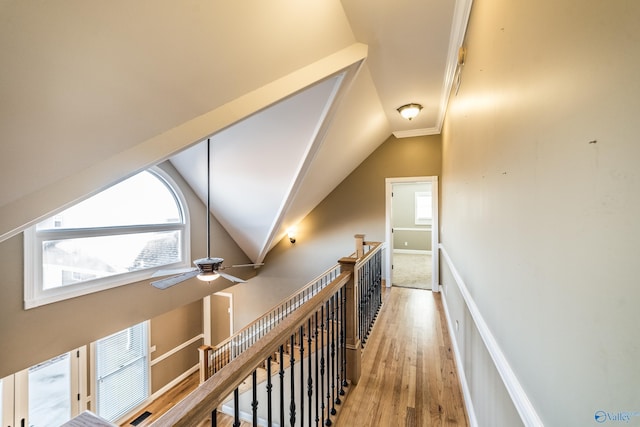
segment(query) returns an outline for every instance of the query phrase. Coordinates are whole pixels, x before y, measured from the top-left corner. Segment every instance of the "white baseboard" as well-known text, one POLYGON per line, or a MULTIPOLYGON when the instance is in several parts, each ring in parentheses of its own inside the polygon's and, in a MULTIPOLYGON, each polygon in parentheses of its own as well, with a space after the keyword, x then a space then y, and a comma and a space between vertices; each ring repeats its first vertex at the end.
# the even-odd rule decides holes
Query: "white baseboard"
POLYGON ((401 249, 394 249, 393 252, 395 254, 413 254, 428 255, 432 254, 432 250, 421 250, 401 249))
MULTIPOLYGON (((537 427, 543 427, 544 425, 508 362, 481 313, 462 278, 458 272, 444 247, 440 244, 439 249, 452 274, 477 330, 480 335, 489 354, 510 396, 512 401, 522 420, 526 426, 537 427)), ((454 345, 454 350, 456 353, 456 362, 460 359, 458 348, 454 345)))
POLYGON ((468 382, 467 382, 463 364, 455 335, 453 331, 455 330, 449 312, 445 294, 441 292, 443 305, 447 322, 450 340, 452 343, 454 354, 459 380, 461 384, 465 406, 471 427, 477 427, 479 426, 475 412, 468 382))

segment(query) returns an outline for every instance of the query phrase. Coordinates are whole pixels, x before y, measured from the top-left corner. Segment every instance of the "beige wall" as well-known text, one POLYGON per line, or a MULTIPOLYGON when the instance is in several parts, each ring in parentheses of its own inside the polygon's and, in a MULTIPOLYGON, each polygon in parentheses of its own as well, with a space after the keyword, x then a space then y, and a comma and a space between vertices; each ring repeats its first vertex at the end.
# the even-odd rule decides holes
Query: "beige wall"
MULTIPOLYGON (((151 355, 151 361, 171 351, 203 333, 203 301, 198 300, 151 319, 150 324, 150 345, 156 349, 151 355)), ((199 363, 198 347, 205 341, 201 338, 152 366, 151 375, 151 394, 155 392, 199 363)))
MULTIPOLYGON (((105 336, 203 298, 207 294, 220 290, 231 283, 221 279, 208 286, 194 279, 163 291, 151 287, 147 281, 140 282, 23 311, 23 239, 21 234, 0 243, 0 258, 3 275, 0 281, 0 342, 7 351, 0 352, 0 378, 70 350, 87 344, 105 336)), ((205 207, 170 165, 164 163, 163 168, 168 171, 184 191, 192 221, 191 236, 192 258, 206 256, 205 207)), ((249 261, 218 223, 212 218, 212 238, 216 243, 216 255, 224 258, 230 263, 244 263, 249 261)), ((251 275, 253 271, 242 271, 238 275, 251 275)))
MULTIPOLYGON (((548 426, 581 426, 594 424, 595 411, 640 411, 639 360, 640 288, 635 264, 640 237, 640 166, 639 122, 640 102, 640 3, 628 1, 570 1, 516 2, 499 0, 475 2, 467 35, 467 59, 458 96, 452 96, 443 133, 443 157, 441 241, 497 343, 541 420, 548 426)), ((467 366, 484 366, 486 350, 470 318, 451 274, 443 274, 444 292, 453 315, 462 323, 457 339, 467 366)), ((504 400, 495 401, 493 391, 504 398, 499 376, 470 378, 473 398, 478 401, 480 425, 513 425, 513 411, 504 400)))
POLYGON ((238 330, 315 277, 337 263, 338 258, 351 254, 355 250, 354 234, 364 233, 367 239, 373 241, 385 241, 385 178, 396 177, 441 175, 441 136, 433 136, 398 139, 392 136, 377 149, 356 169, 298 225, 297 241, 294 246, 285 237, 269 254, 257 277, 245 284, 237 285, 229 289, 234 294, 234 306, 244 308, 234 311, 234 328, 238 330))

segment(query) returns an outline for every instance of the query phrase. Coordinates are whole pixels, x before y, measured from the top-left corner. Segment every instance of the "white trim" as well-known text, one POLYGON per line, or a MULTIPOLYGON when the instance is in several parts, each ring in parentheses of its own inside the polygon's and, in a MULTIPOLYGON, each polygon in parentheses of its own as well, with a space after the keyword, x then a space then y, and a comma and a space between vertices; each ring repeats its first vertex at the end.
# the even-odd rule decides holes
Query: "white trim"
MULTIPOLYGON (((407 177, 385 178, 385 243, 389 241, 389 247, 393 249, 392 220, 392 196, 393 184, 401 184, 427 182, 432 183, 432 207, 433 211, 431 228, 432 234, 431 238, 432 248, 437 248, 439 241, 438 225, 439 221, 438 216, 439 212, 438 203, 438 176, 419 176, 417 177, 407 177)), ((439 292, 439 253, 436 249, 432 254, 432 292, 439 292)), ((385 279, 387 286, 391 286, 392 280, 392 257, 395 250, 391 249, 386 254, 384 259, 385 271, 385 279)))
POLYGON ((28 368, 14 374, 14 426, 22 426, 21 419, 25 419, 28 423, 28 368))
POLYGON ((87 405, 89 400, 88 391, 88 377, 87 379, 88 372, 87 361, 88 363, 87 349, 87 345, 81 347, 76 350, 79 354, 78 359, 78 368, 79 372, 78 379, 78 392, 80 398, 78 402, 78 415, 88 409, 87 405))
POLYGON ((441 132, 448 105, 456 74, 458 67, 458 56, 459 48, 463 45, 473 2, 473 0, 456 0, 455 3, 451 31, 450 35, 446 69, 445 71, 443 89, 441 95, 439 111, 437 122, 438 133, 441 132))
POLYGON ((527 426, 537 427, 544 425, 512 369, 485 321, 481 313, 462 278, 454 266, 452 261, 442 244, 439 247, 447 264, 462 295, 476 327, 511 398, 523 422, 527 426))
POLYGON ((2 389, 2 398, 0 401, 0 405, 2 405, 2 417, 0 417, 0 422, 2 422, 2 426, 9 426, 13 425, 14 421, 14 398, 15 394, 14 389, 14 375, 10 375, 2 379, 0 386, 2 389))
POLYGON ((432 231, 432 229, 431 227, 427 228, 417 228, 399 227, 394 227, 394 230, 397 231, 418 231, 423 232, 432 231))
POLYGON ((208 295, 203 298, 203 345, 211 345, 212 338, 211 335, 212 330, 211 325, 211 295, 208 295))
POLYGON ((150 366, 153 366, 158 363, 164 360, 182 350, 200 339, 204 339, 205 335, 202 333, 181 344, 168 351, 152 360, 151 359, 150 366))
POLYGON ((393 134, 398 139, 410 137, 426 136, 439 134, 441 130, 437 127, 430 128, 426 128, 409 130, 399 131, 394 131, 393 134))
POLYGON ((428 255, 432 254, 432 250, 421 250, 401 249, 394 249, 393 252, 395 254, 415 254, 428 255))
POLYGON ((443 305, 447 322, 449 336, 453 346, 455 361, 460 383, 461 384, 465 406, 471 427, 477 427, 479 426, 475 412, 468 382, 467 383, 464 367, 454 331, 454 328, 448 308, 448 304, 446 301, 446 296, 443 291, 442 294, 443 305))

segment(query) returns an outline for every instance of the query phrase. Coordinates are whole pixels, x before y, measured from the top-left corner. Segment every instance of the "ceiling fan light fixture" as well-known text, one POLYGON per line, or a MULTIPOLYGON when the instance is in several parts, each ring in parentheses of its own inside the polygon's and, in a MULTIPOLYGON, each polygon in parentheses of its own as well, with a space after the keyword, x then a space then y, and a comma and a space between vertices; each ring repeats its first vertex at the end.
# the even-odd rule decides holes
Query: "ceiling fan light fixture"
POLYGON ((197 278, 202 281, 209 282, 213 281, 220 277, 220 276, 217 272, 213 271, 214 272, 203 272, 197 275, 197 278))
POLYGON ((417 116, 423 108, 422 105, 415 103, 410 103, 397 108, 397 110, 402 117, 408 120, 411 120, 417 116))

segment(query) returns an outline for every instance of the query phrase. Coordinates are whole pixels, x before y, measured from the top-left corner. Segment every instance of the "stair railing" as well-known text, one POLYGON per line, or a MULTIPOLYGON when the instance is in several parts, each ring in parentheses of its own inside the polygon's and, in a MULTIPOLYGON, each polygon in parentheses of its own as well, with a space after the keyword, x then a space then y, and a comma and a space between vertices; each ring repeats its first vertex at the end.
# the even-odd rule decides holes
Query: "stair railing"
POLYGON ((307 285, 278 304, 254 321, 230 337, 214 346, 203 345, 199 348, 200 356, 200 383, 204 381, 264 336, 275 326, 332 282, 340 273, 340 265, 336 264, 312 280, 307 285))
POLYGON ((349 385, 358 383, 360 375, 362 343, 366 338, 381 302, 380 293, 381 273, 373 270, 381 268, 380 243, 366 243, 363 235, 356 235, 356 254, 339 260, 339 274, 328 282, 318 285, 303 296, 294 296, 247 329, 251 330, 236 352, 228 351, 229 359, 193 392, 154 422, 151 426, 189 426, 198 425, 210 417, 212 426, 217 426, 218 409, 232 394, 234 425, 240 425, 239 386, 244 382, 251 382, 250 404, 253 426, 263 422, 269 425, 331 425, 349 385), (265 383, 259 383, 257 372, 266 370, 265 383), (245 348, 245 342, 253 343, 245 348))

